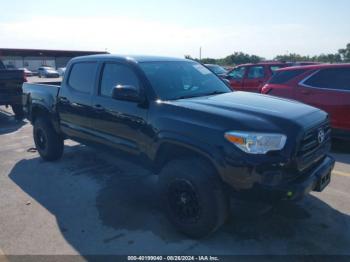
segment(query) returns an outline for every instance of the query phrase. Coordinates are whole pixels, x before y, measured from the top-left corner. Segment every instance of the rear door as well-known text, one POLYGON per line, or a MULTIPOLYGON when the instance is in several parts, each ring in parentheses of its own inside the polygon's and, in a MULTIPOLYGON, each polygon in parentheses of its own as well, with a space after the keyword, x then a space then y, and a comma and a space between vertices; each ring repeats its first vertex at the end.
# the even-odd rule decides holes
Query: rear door
POLYGON ((140 89, 143 88, 142 83, 134 67, 124 62, 107 62, 102 65, 100 76, 100 80, 98 85, 98 89, 93 98, 93 112, 92 116, 93 124, 93 130, 98 140, 106 145, 115 147, 134 154, 140 153, 146 146, 146 137, 145 133, 147 129, 147 115, 148 109, 141 106, 136 102, 125 101, 117 100, 112 98, 112 89, 118 85, 130 85, 140 89))
POLYGON ((261 89, 265 82, 267 73, 265 71, 265 67, 261 65, 257 66, 250 66, 247 73, 246 77, 244 80, 243 87, 243 91, 253 92, 260 93, 261 89))
POLYGON ((330 114, 332 126, 333 128, 350 130, 350 67, 339 67, 335 68, 322 69, 313 73, 311 76, 305 79, 300 83, 297 91, 299 99, 305 103, 309 104, 324 110, 330 114))
POLYGON ((67 78, 63 80, 62 85, 59 92, 59 96, 57 102, 57 109, 59 113, 62 131, 70 136, 83 139, 91 139, 91 125, 92 103, 92 95, 97 79, 97 72, 98 64, 95 62, 76 62, 70 67, 70 71, 67 78))
POLYGON ((247 67, 245 66, 241 66, 234 69, 230 72, 228 74, 227 79, 229 80, 231 88, 238 91, 241 90, 243 90, 243 84, 244 78, 246 74, 247 67))

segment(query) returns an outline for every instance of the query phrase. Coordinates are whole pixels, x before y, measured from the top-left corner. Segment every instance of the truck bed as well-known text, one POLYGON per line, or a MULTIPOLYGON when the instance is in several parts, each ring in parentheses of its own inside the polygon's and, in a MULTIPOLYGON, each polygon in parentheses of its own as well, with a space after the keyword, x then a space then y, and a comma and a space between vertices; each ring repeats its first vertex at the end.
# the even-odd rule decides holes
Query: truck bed
POLYGON ((60 86, 60 82, 51 82, 50 84, 44 83, 46 84, 34 83, 23 83, 22 90, 23 88, 23 105, 24 111, 27 115, 30 114, 31 110, 31 106, 33 102, 42 106, 48 109, 52 109, 52 106, 55 105, 56 99, 60 86))
POLYGON ((20 102, 20 100, 22 89, 22 84, 24 81, 24 74, 22 70, 0 70, 0 105, 7 105, 16 104, 20 102))

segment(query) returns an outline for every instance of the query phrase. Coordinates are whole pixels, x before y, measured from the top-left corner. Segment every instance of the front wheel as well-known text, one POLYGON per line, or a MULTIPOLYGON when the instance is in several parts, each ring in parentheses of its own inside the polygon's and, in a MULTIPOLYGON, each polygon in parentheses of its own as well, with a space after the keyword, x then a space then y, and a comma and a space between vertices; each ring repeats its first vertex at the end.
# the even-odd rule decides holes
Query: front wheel
POLYGON ((178 230, 192 238, 202 238, 214 232, 226 221, 229 211, 229 200, 224 191, 222 181, 215 171, 206 161, 195 158, 182 159, 172 160, 162 169, 159 180, 166 213, 170 221, 175 225, 178 230))
POLYGON ((35 120, 33 131, 33 135, 36 148, 39 154, 44 160, 49 161, 54 161, 62 157, 64 146, 64 141, 60 135, 56 132, 47 118, 43 117, 39 117, 39 118, 35 120))

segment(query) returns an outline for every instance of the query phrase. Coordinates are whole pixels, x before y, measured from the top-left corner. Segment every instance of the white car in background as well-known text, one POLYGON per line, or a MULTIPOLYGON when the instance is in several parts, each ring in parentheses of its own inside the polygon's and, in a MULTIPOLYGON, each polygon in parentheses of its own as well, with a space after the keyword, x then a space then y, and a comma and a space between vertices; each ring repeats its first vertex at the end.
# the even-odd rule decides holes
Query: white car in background
POLYGON ((62 68, 58 68, 57 71, 61 77, 63 77, 65 73, 66 69, 66 67, 60 67, 62 68))

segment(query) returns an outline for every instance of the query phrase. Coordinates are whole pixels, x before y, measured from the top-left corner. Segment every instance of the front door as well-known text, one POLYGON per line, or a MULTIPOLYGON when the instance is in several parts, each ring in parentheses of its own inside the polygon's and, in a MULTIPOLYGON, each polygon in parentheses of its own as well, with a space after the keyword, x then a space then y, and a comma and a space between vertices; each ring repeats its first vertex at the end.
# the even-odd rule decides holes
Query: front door
POLYGON ((260 93, 261 89, 264 84, 265 80, 265 75, 264 66, 250 66, 248 70, 247 76, 244 80, 243 89, 244 91, 251 92, 260 93))
POLYGON ((229 71, 227 79, 229 80, 232 90, 234 90, 238 91, 243 90, 243 80, 245 76, 246 72, 246 68, 245 66, 241 66, 234 69, 230 72, 229 71))
POLYGON ((147 114, 148 110, 135 102, 116 100, 112 98, 112 89, 118 85, 130 85, 140 89, 143 88, 136 72, 130 65, 124 63, 110 62, 106 62, 102 67, 98 89, 94 97, 93 102, 94 111, 93 116, 93 123, 92 127, 99 141, 107 145, 121 149, 130 153, 140 153, 146 145, 147 114))

